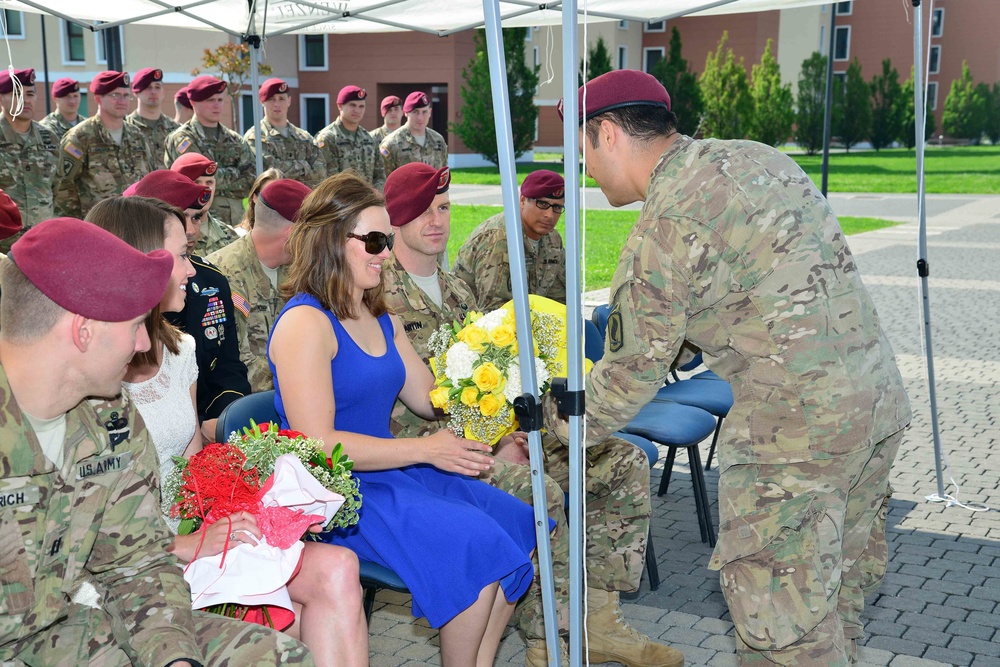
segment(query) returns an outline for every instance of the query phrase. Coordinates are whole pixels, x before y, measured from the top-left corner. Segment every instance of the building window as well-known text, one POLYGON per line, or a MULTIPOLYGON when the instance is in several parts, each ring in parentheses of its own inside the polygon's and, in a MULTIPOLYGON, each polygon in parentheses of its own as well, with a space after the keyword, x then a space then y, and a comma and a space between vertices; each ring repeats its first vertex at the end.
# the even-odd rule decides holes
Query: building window
POLYGON ((841 16, 848 15, 852 14, 852 1, 846 1, 844 2, 836 2, 836 15, 841 16))
POLYGON ((661 32, 665 32, 665 21, 659 21, 655 22, 649 22, 644 25, 644 32, 651 33, 661 32))
MULTIPOLYGON (((98 31, 94 32, 95 42, 96 61, 100 64, 107 64, 107 55, 105 51, 105 44, 104 33, 108 31, 98 31)), ((119 43, 121 46, 122 61, 124 65, 124 59, 125 53, 123 29, 121 25, 116 28, 110 30, 117 30, 119 43)))
POLYGON ((6 34, 7 37, 13 39, 24 39, 24 25, 23 14, 21 11, 5 9, 3 11, 3 25, 0 29, 0 35, 6 34))
POLYGON ((533 49, 533 66, 537 68, 540 66, 540 50, 538 46, 534 46, 533 49))
POLYGON ((629 22, 628 20, 619 20, 618 24, 618 28, 624 30, 628 30, 629 24, 628 26, 629 22))
POLYGON ((943 33, 944 12, 944 8, 935 8, 934 11, 932 21, 932 37, 941 37, 943 33))
POLYGON ((665 47, 647 47, 643 49, 643 65, 645 73, 651 73, 657 63, 664 58, 665 52, 665 47))
POLYGON ((328 48, 327 35, 324 34, 320 35, 300 35, 299 40, 299 53, 300 69, 306 71, 324 71, 328 70, 328 48))
POLYGON ((300 97, 302 103, 300 111, 300 117, 301 127, 311 134, 315 135, 321 130, 329 124, 329 94, 303 94, 300 97))
POLYGON ((617 69, 628 69, 628 51, 627 46, 619 45, 617 50, 618 54, 617 61, 617 69))
POLYGON ((79 24, 63 21, 62 26, 63 59, 66 64, 82 64, 86 62, 84 47, 84 28, 79 24))
POLYGON ((834 61, 849 61, 851 26, 836 26, 835 31, 834 61))
POLYGON ((938 82, 928 82, 927 99, 931 110, 933 111, 937 109, 938 88, 938 82))
POLYGON ((930 47, 929 54, 929 65, 928 72, 931 74, 938 74, 940 71, 940 60, 941 46, 935 45, 930 47))
POLYGON ((86 118, 90 116, 88 98, 88 91, 81 89, 80 92, 80 105, 78 109, 78 115, 86 118))
POLYGON ((254 126, 254 114, 253 110, 254 96, 251 92, 242 92, 240 99, 240 134, 244 134, 248 129, 254 126))

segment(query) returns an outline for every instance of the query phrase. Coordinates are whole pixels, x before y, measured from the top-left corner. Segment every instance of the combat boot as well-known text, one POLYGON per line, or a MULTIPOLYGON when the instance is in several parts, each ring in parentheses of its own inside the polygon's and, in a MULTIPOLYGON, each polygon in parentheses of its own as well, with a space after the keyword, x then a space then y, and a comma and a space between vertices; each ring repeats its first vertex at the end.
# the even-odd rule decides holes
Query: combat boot
POLYGON ((590 663, 617 662, 630 667, 683 667, 684 659, 682 652, 668 646, 654 642, 648 637, 629 626, 622 614, 618 594, 592 588, 587 588, 588 610, 586 623, 588 637, 589 659, 590 663))
MULTIPOLYGON (((526 667, 548 667, 548 656, 544 639, 528 640, 525 661, 526 667)), ((564 667, 569 667, 569 660, 568 647, 567 642, 561 638, 559 639, 560 649, 560 664, 564 667)))

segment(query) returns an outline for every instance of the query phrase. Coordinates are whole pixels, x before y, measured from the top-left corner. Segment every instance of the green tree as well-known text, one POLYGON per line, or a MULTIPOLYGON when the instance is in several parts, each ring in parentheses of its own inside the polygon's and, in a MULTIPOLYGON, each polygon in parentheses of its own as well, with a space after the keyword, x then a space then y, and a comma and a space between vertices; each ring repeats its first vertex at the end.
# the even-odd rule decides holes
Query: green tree
POLYGON ((797 86, 796 123, 794 136, 796 143, 810 154, 814 154, 823 148, 824 117, 826 100, 826 80, 827 58, 818 52, 814 52, 802 64, 797 86))
POLYGON ((704 136, 725 139, 735 139, 744 138, 748 133, 753 117, 753 99, 751 95, 748 77, 743 60, 737 62, 732 48, 727 48, 728 32, 724 31, 714 54, 710 53, 707 58, 705 68, 699 81, 701 86, 705 107, 702 125, 704 136))
POLYGON ((682 57, 682 47, 680 33, 676 26, 673 26, 667 56, 657 62, 651 74, 664 85, 670 96, 672 110, 678 118, 678 131, 693 137, 697 132, 700 125, 704 106, 701 90, 697 77, 691 70, 687 60, 682 57))
MULTIPOLYGON (((250 83, 250 47, 246 44, 239 44, 232 42, 226 42, 214 50, 205 49, 202 59, 202 67, 207 70, 220 72, 222 78, 228 83, 227 92, 232 102, 232 128, 239 128, 240 99, 244 86, 250 83)), ((271 74, 272 70, 270 66, 263 63, 258 63, 258 72, 262 77, 271 74)), ((201 73, 201 68, 195 68, 191 73, 196 76, 201 73)))
MULTIPOLYGON (((876 151, 888 146, 903 134, 903 107, 907 102, 903 97, 903 91, 899 81, 899 73, 892 65, 890 59, 883 59, 881 73, 874 76, 870 84, 872 107, 872 117, 869 138, 876 151)), ((912 105, 912 98, 909 102, 912 105)))
MULTIPOLYGON (((916 146, 915 119, 914 86, 913 68, 911 67, 911 77, 905 81, 903 85, 901 104, 902 114, 901 132, 899 139, 908 149, 916 146)), ((925 110, 925 140, 932 139, 936 128, 936 121, 929 100, 925 110)))
POLYGON ((595 45, 588 48, 586 64, 586 72, 584 67, 585 61, 581 58, 578 80, 579 86, 583 85, 584 80, 589 81, 612 70, 612 65, 610 55, 603 37, 599 37, 595 45))
MULTIPOLYGON (((979 137, 990 135, 990 127, 994 113, 992 108, 994 104, 993 94, 989 85, 983 82, 976 85, 975 90, 976 104, 979 106, 976 112, 976 116, 979 120, 979 137)), ((979 143, 979 139, 975 139, 973 143, 979 143)))
POLYGON ((945 103, 942 118, 942 127, 944 132, 952 137, 962 139, 968 139, 974 144, 979 142, 985 126, 985 104, 981 97, 981 91, 975 85, 967 61, 963 60, 961 76, 957 79, 953 80, 945 103))
POLYGON ((774 146, 782 145, 791 135, 794 120, 793 99, 790 84, 782 84, 779 65, 772 54, 772 45, 773 39, 769 38, 760 62, 752 67, 751 79, 754 108, 750 132, 750 137, 757 141, 774 146))
MULTIPOLYGON (((460 91, 463 102, 459 115, 459 121, 450 125, 451 131, 456 133, 468 147, 495 164, 499 163, 496 139, 496 127, 493 112, 492 87, 484 32, 478 30, 474 38, 476 53, 463 70, 463 84, 460 91)), ((538 67, 530 67, 525 63, 524 44, 526 33, 523 28, 503 29, 504 48, 506 53, 506 68, 515 158, 530 150, 533 144, 538 110, 534 103, 534 96, 538 83, 538 67)))
POLYGON ((834 131, 848 152, 852 146, 869 136, 872 114, 870 98, 871 94, 869 84, 863 79, 861 61, 856 56, 849 65, 843 82, 839 87, 839 94, 834 94, 835 114, 834 131))
POLYGON ((985 133, 993 145, 1000 143, 1000 81, 993 84, 987 101, 985 118, 986 122, 985 133))

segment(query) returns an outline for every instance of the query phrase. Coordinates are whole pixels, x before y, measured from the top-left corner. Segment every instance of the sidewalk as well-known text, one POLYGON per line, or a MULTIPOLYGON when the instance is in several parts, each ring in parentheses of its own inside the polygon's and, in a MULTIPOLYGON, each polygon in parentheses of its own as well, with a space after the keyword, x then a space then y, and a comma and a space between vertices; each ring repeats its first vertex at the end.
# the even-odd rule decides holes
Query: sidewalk
MULTIPOLYGON (((1000 197, 928 195, 928 255, 931 271, 929 288, 939 420, 943 450, 962 502, 983 504, 995 509, 981 513, 924 500, 937 491, 916 272, 917 238, 915 195, 833 195, 830 200, 838 214, 875 216, 906 221, 904 225, 850 237, 849 242, 893 344, 915 413, 893 470, 894 497, 890 506, 888 537, 890 548, 889 570, 880 591, 869 599, 865 614, 868 636, 860 653, 862 666, 921 667, 948 665, 1000 667, 1000 513, 1000 466, 990 465, 994 446, 1000 448, 1000 215, 1000 197)), ((653 534, 662 582, 658 591, 650 591, 644 579, 639 598, 623 607, 633 626, 684 651, 688 665, 735 666, 733 631, 715 572, 706 569, 711 550, 700 542, 689 473, 683 453, 675 465, 669 495, 653 499, 653 534)), ((371 625, 372 667, 441 665, 436 635, 423 621, 412 623, 408 597, 380 591, 371 625)), ((510 628, 499 652, 497 665, 524 665, 524 643, 510 628)), ((491 195, 470 186, 452 186, 452 201, 491 195)), ((706 473, 710 498, 716 498, 717 470, 706 473)), ((652 489, 657 488, 663 461, 652 472, 652 489)), ((607 295, 588 294, 588 301, 603 302, 607 295)))

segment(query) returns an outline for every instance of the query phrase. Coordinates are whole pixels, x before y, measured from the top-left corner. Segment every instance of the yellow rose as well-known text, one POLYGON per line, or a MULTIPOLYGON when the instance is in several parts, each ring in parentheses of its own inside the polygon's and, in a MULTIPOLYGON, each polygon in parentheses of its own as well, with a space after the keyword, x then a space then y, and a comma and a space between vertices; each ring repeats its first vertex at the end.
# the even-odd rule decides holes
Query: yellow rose
POLYGON ((477 326, 469 325, 458 332, 457 337, 460 341, 465 342, 469 349, 477 352, 483 350, 483 345, 489 341, 489 334, 482 328, 477 326))
POLYGON ((445 409, 448 405, 449 391, 446 387, 438 387, 430 392, 430 396, 433 407, 441 409, 445 409))
POLYGON ((463 388, 460 397, 461 402, 465 405, 471 407, 476 406, 479 392, 475 387, 470 386, 463 388))
POLYGON ((494 328, 490 334, 490 339, 493 344, 499 347, 505 347, 515 342, 516 338, 516 332, 513 326, 506 324, 501 324, 494 328))
POLYGON ((482 364, 473 371, 472 379, 480 391, 490 393, 499 387, 503 379, 503 377, 499 370, 492 362, 487 362, 482 364))
POLYGON ((502 406, 501 400, 497 397, 491 394, 487 394, 482 400, 479 405, 480 411, 483 416, 490 417, 496 414, 502 406))

